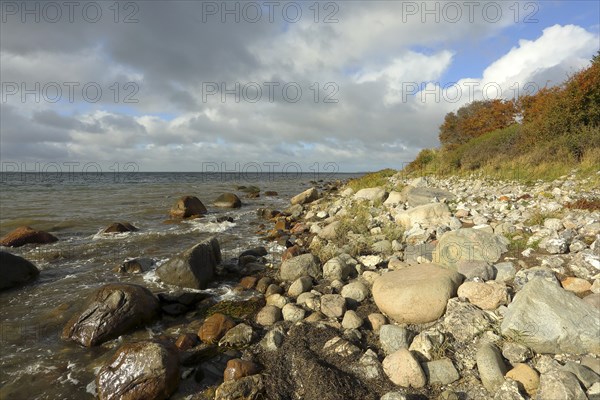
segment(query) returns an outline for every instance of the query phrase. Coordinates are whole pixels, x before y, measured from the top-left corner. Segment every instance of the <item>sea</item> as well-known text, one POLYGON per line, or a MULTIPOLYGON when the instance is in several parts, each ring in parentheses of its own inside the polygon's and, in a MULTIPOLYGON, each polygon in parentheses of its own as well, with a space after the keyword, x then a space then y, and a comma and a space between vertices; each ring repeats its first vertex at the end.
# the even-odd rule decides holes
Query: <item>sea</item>
MULTIPOLYGON (((94 399, 95 387, 95 374, 115 344, 88 349, 60 340, 60 334, 65 322, 95 289, 112 282, 125 282, 143 285, 155 293, 176 290, 160 282, 154 270, 174 255, 211 236, 216 236, 220 243, 224 260, 233 259, 243 251, 256 246, 265 246, 269 251, 268 260, 276 265, 285 247, 265 240, 259 232, 264 221, 257 216, 256 210, 260 208, 286 209, 290 198, 312 186, 356 177, 362 174, 276 173, 128 173, 62 174, 27 172, 4 172, 0 177, 0 235, 4 235, 16 228, 25 225, 52 233, 59 238, 58 242, 42 246, 29 245, 18 248, 0 248, 30 260, 41 270, 39 278, 32 284, 0 292, 0 399, 94 399), (170 221, 168 212, 178 198, 185 195, 197 196, 208 208, 208 214, 201 218, 179 222, 170 221), (152 258, 156 265, 143 274, 119 274, 112 270, 130 258, 152 258), (240 196, 243 206, 238 209, 217 209, 210 204, 219 194, 232 191, 240 196), (140 229, 135 232, 107 235, 100 232, 111 223, 126 221, 140 229), (251 186, 259 187, 262 194, 257 198, 246 198, 244 190, 251 186), (233 218, 233 222, 218 222, 223 215, 233 218), (278 196, 264 196, 264 191, 276 191, 278 196)), ((235 296, 232 288, 235 282, 222 282, 209 290, 221 298, 235 296)), ((157 336, 162 330, 159 322, 138 334, 141 338, 157 336)))

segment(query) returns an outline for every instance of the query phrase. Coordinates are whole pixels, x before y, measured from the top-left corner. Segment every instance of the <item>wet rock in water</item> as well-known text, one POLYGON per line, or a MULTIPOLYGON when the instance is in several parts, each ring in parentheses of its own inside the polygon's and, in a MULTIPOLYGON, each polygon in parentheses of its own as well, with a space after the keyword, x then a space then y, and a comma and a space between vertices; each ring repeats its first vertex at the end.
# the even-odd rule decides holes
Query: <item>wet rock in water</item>
POLYGON ((207 209, 203 204, 197 197, 193 196, 183 196, 177 201, 170 211, 170 216, 173 218, 186 218, 197 217, 203 215, 207 213, 207 209))
POLYGON ((456 291, 462 280, 462 275, 434 264, 421 264, 411 266, 404 269, 385 273, 375 281, 372 291, 375 302, 379 309, 389 317, 401 323, 412 323, 417 324, 435 321, 444 313, 448 299, 456 295, 456 291))
POLYGON ((464 260, 469 261, 484 261, 490 263, 494 263, 499 260, 502 254, 507 251, 508 240, 502 236, 487 232, 480 229, 466 228, 462 228, 457 230, 447 232, 440 238, 433 254, 433 259, 435 262, 456 270, 459 262, 464 260))
POLYGON ((240 208, 242 205, 242 203, 238 196, 232 193, 224 193, 219 196, 214 200, 213 204, 215 207, 226 208, 240 208))
POLYGON ((232 223, 234 222, 234 218, 230 216, 226 216, 227 215, 223 216, 218 216, 216 219, 217 223, 229 222, 232 223))
POLYGON ((481 342, 477 351, 476 358, 477 366, 480 377, 484 387, 491 393, 493 393, 500 388, 504 381, 504 376, 507 371, 506 366, 499 351, 495 345, 487 342, 481 342))
POLYGON ((235 326, 235 322, 230 318, 220 313, 216 313, 207 318, 199 330, 198 335, 203 342, 211 344, 219 341, 224 334, 235 326))
POLYGON ((23 258, 4 251, 0 252, 0 290, 21 286, 36 279, 39 275, 39 270, 34 264, 23 258))
POLYGON ((572 293, 565 290, 555 283, 549 282, 543 278, 536 278, 525 285, 522 290, 518 292, 506 311, 501 327, 501 332, 503 336, 518 338, 520 342, 539 353, 548 353, 552 354, 563 353, 581 354, 586 353, 600 354, 600 310, 586 303, 572 293))
POLYGON ((103 234, 120 233, 131 232, 138 231, 138 228, 137 228, 128 222, 115 222, 117 223, 113 223, 102 231, 103 234))
POLYGON ((288 281, 293 281, 303 276, 309 276, 315 278, 319 278, 322 273, 318 258, 311 254, 303 254, 284 261, 281 266, 279 275, 280 275, 281 280, 288 281))
POLYGON ((123 274, 130 274, 148 272, 155 263, 154 259, 146 258, 138 258, 125 261, 121 264, 115 267, 112 271, 123 274))
POLYGON ((274 191, 265 191, 264 195, 268 197, 273 197, 278 196, 278 192, 274 191))
POLYGON ((258 365, 250 361, 239 359, 232 359, 227 362, 227 366, 224 372, 224 378, 223 378, 225 382, 237 380, 252 375, 257 374, 260 370, 258 365))
POLYGON ((180 378, 179 367, 179 361, 176 349, 173 346, 155 341, 142 341, 140 342, 128 343, 120 347, 106 365, 101 368, 96 378, 99 399, 104 400, 118 399, 143 400, 158 400, 167 399, 178 387, 180 378))
POLYGON ((251 343, 253 336, 253 331, 252 327, 242 322, 226 332, 219 342, 219 346, 231 346, 236 347, 241 346, 245 346, 251 343))
POLYGON ((152 322, 160 315, 160 304, 157 298, 146 288, 132 284, 108 284, 97 290, 90 298, 87 305, 82 312, 75 315, 68 321, 63 330, 62 335, 63 340, 71 340, 87 347, 97 345, 152 322))
POLYGON ((399 386, 405 387, 420 388, 426 385, 426 377, 419 363, 414 357, 408 349, 401 349, 386 357, 382 363, 384 372, 393 383, 399 386))
POLYGON ((248 400, 256 400, 264 398, 263 394, 265 390, 262 375, 253 375, 238 379, 240 380, 227 381, 220 385, 216 390, 214 400, 229 400, 233 399, 248 400))
POLYGON ((19 247, 28 244, 49 244, 58 241, 58 238, 47 232, 35 230, 28 226, 21 226, 12 231, 0 239, 0 246, 11 247, 19 247))
POLYGON ((200 343, 200 340, 197 334, 193 333, 186 333, 179 336, 175 344, 175 345, 178 349, 183 351, 188 350, 194 347, 200 343))
POLYGON ((264 246, 259 246, 243 251, 238 257, 240 258, 246 256, 252 256, 257 258, 265 256, 269 253, 268 252, 264 246))
POLYGON ((159 267, 156 272, 160 279, 165 283, 195 289, 205 289, 214 278, 215 270, 216 266, 221 262, 221 253, 219 243, 216 238, 210 238, 196 245, 171 259, 159 267))
POLYGON ((310 203, 318 199, 319 195, 317 189, 313 187, 309 189, 293 197, 292 197, 291 201, 290 201, 292 205, 301 205, 305 204, 310 203))

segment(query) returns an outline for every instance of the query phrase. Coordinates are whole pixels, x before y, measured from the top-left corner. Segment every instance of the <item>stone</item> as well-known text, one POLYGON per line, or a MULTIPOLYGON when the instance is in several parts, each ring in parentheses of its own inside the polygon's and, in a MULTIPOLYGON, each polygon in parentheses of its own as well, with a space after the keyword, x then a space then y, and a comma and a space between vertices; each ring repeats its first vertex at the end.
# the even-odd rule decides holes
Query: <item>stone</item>
POLYGON ((353 268, 346 263, 341 257, 334 257, 326 262, 323 266, 323 278, 330 281, 339 280, 344 281, 353 273, 353 268))
POLYGON ((536 400, 587 400, 587 397, 575 375, 566 371, 555 370, 541 374, 539 388, 536 396, 536 400))
POLYGON ((357 302, 361 302, 366 299, 369 295, 369 289, 366 285, 359 281, 354 281, 342 287, 341 294, 344 298, 356 301, 357 302))
POLYGON ((567 253, 568 249, 568 242, 563 238, 556 238, 546 241, 545 245, 546 251, 551 254, 563 254, 567 253))
POLYGON ((573 294, 563 289, 558 285, 541 278, 536 278, 529 282, 518 292, 505 313, 501 328, 502 336, 513 337, 536 352, 553 354, 564 353, 580 354, 585 353, 600 354, 600 311, 586 303, 573 294))
POLYGON ((281 345, 284 339, 284 335, 283 330, 276 327, 268 332, 264 337, 261 342, 261 346, 267 351, 274 351, 278 349, 281 345))
POLYGON ((445 190, 437 188, 423 187, 414 187, 410 185, 403 189, 402 193, 406 198, 408 205, 412 207, 416 207, 421 205, 430 203, 435 200, 452 200, 456 197, 454 194, 445 190))
POLYGON ((504 305, 508 304, 508 290, 505 284, 493 281, 484 282, 474 282, 470 281, 462 284, 458 289, 457 293, 459 297, 468 299, 467 300, 471 303, 485 310, 496 310, 500 305, 504 305))
POLYGON ((476 359, 479 375, 483 385, 489 393, 493 393, 500 388, 504 381, 504 376, 507 371, 500 352, 495 345, 487 342, 480 342, 476 355, 476 359))
POLYGON ((341 223, 340 221, 335 221, 325 226, 318 234, 319 237, 326 240, 333 240, 337 238, 337 230, 339 227, 341 223))
POLYGON ((354 311, 353 310, 349 310, 345 312, 342 322, 342 327, 345 329, 358 329, 361 325, 362 327, 363 322, 362 318, 354 311))
POLYGON ((165 283, 182 287, 197 289, 205 289, 214 279, 216 266, 221 263, 221 253, 219 243, 214 237, 201 242, 178 255, 173 257, 156 269, 157 276, 165 283))
MULTIPOLYGON (((267 287, 264 293, 265 297, 268 298, 272 296, 272 295, 279 294, 283 293, 283 289, 278 285, 274 283, 270 283, 267 287)), ((287 300, 281 298, 284 296, 280 296, 282 297, 276 297, 271 300, 272 302, 276 299, 277 299, 283 302, 283 303, 280 308, 285 304, 287 303, 287 300)))
POLYGON ((234 327, 225 332, 225 333, 219 342, 219 346, 242 347, 248 345, 252 342, 253 335, 253 331, 252 327, 244 323, 240 323, 234 327))
POLYGON ((304 276, 295 280, 290 286, 288 290, 288 295, 292 297, 296 297, 303 293, 307 292, 312 289, 313 285, 312 277, 308 276, 304 276))
POLYGON ((540 277, 551 283, 559 283, 555 276, 555 274, 551 269, 544 267, 534 267, 532 268, 519 270, 515 276, 514 281, 514 286, 517 291, 521 290, 527 283, 536 278, 540 277))
POLYGON ((384 372, 393 383, 399 386, 405 387, 420 388, 425 386, 426 382, 426 377, 419 363, 410 352, 409 350, 403 348, 389 355, 384 359, 382 364, 384 372))
POLYGON ((96 385, 98 392, 98 398, 102 400, 117 399, 145 400, 150 399, 167 399, 178 388, 180 377, 178 353, 173 346, 155 341, 141 341, 122 345, 100 370, 96 378, 96 385))
POLYGON ((285 321, 297 322, 303 320, 305 315, 305 310, 300 307, 293 304, 286 304, 282 309, 282 314, 285 321))
POLYGON ((264 381, 261 375, 257 374, 249 376, 240 379, 224 382, 216 389, 215 393, 214 400, 229 400, 233 399, 248 400, 257 400, 264 397, 265 386, 264 385, 264 381))
POLYGON ((160 315, 160 305, 158 299, 147 289, 139 285, 115 283, 102 286, 89 297, 86 304, 81 312, 74 315, 63 328, 62 335, 63 340, 70 340, 87 347, 95 346, 153 322, 160 315))
POLYGON ((326 316, 330 318, 339 318, 343 316, 346 311, 346 301, 344 297, 340 295, 334 294, 327 294, 322 296, 321 297, 321 307, 320 311, 326 316))
POLYGON ((296 205, 302 205, 310 203, 318 199, 319 195, 319 194, 316 188, 312 187, 311 188, 293 197, 292 197, 291 201, 290 201, 293 206, 296 205))
POLYGON ((260 325, 265 326, 269 326, 274 324, 282 319, 282 312, 280 308, 271 305, 267 305, 260 310, 257 314, 256 318, 256 322, 260 325))
POLYGON ((593 371, 597 374, 600 375, 600 359, 592 356, 584 356, 581 360, 581 365, 586 367, 593 371))
POLYGON ((40 272, 34 264, 21 257, 4 251, 0 251, 0 290, 10 289, 8 288, 18 287, 33 281, 38 277, 40 272))
POLYGON ((384 201, 383 205, 391 207, 394 207, 400 204, 404 203, 405 200, 403 195, 399 192, 395 191, 391 191, 388 196, 386 200, 384 201))
POLYGON ((125 261, 121 264, 114 268, 113 271, 122 274, 134 274, 148 272, 155 263, 153 259, 149 258, 136 258, 129 260, 125 261))
POLYGON ((490 263, 494 263, 499 260, 502 254, 507 251, 508 240, 502 236, 487 232, 480 229, 462 228, 457 230, 446 232, 439 240, 433 253, 433 261, 450 268, 456 270, 458 262, 463 261, 484 261, 490 263))
POLYGON ((258 278, 254 276, 247 276, 243 278, 242 278, 239 283, 239 287, 240 287, 244 289, 250 289, 254 288, 258 281, 258 278))
POLYGON ((458 299, 450 299, 448 302, 443 324, 445 332, 449 333, 459 342, 465 343, 470 342, 476 337, 483 333, 492 329, 493 324, 488 314, 477 307, 467 302, 463 302, 458 299))
POLYGON ((238 380, 245 377, 258 373, 260 369, 259 369, 258 365, 250 361, 240 359, 236 358, 228 361, 226 368, 224 372, 224 382, 238 380))
POLYGON ((213 206, 221 208, 240 208, 242 205, 242 203, 238 196, 232 193, 225 193, 218 196, 213 202, 213 206))
POLYGON ((521 363, 533 357, 533 354, 531 350, 525 346, 521 344, 507 341, 505 341, 502 348, 502 353, 503 357, 507 359, 511 364, 521 363))
POLYGON ((188 350, 194 347, 199 344, 200 340, 196 333, 186 333, 179 336, 175 344, 175 345, 179 350, 184 351, 188 350))
POLYGON ((465 276, 466 280, 472 280, 476 278, 479 278, 485 281, 490 280, 494 278, 494 270, 492 266, 487 262, 483 261, 470 261, 462 260, 457 263, 457 272, 465 276))
POLYGON ((170 211, 170 216, 173 218, 188 218, 197 217, 203 215, 207 213, 207 209, 203 204, 197 197, 193 196, 183 196, 177 201, 170 211))
POLYGON ((220 313, 216 313, 206 318, 206 319, 198 331, 198 335, 203 342, 210 344, 218 342, 225 334, 225 333, 231 329, 235 326, 235 322, 230 318, 220 313))
POLYGON ((493 399, 496 400, 526 400, 520 393, 518 383, 510 379, 506 379, 495 393, 493 399))
POLYGON ((428 362, 422 364, 424 372, 428 380, 429 385, 444 385, 449 384, 459 379, 460 375, 454 366, 451 360, 447 358, 428 362))
POLYGON ((517 272, 512 262, 502 262, 494 265, 495 275, 495 280, 499 282, 503 282, 505 283, 510 281, 514 279, 515 275, 517 272))
POLYGON ((361 356, 357 364, 353 368, 357 375, 368 380, 378 379, 383 376, 383 371, 381 363, 378 358, 377 354, 371 349, 367 349, 365 353, 361 356))
POLYGON ((137 228, 128 222, 117 222, 112 224, 103 230, 102 233, 105 234, 122 233, 138 231, 138 228, 137 228))
POLYGON ((405 328, 395 325, 383 325, 379 331, 379 339, 381 347, 386 355, 391 354, 402 348, 409 348, 411 342, 412 334, 405 328))
POLYGON ((375 187, 371 188, 365 188, 360 190, 353 195, 354 199, 359 200, 364 200, 376 202, 382 202, 387 198, 387 193, 384 187, 375 187))
POLYGON ((539 374, 532 368, 528 365, 523 363, 516 363, 513 368, 506 373, 506 377, 520 383, 528 394, 528 395, 533 397, 535 394, 539 385, 539 374))
POLYGON ((567 277, 561 281, 561 284, 564 289, 577 294, 582 294, 591 290, 591 284, 587 280, 575 277, 567 277))
POLYGON ((289 302, 287 298, 281 294, 275 293, 266 297, 266 304, 275 306, 279 308, 283 308, 289 302))
POLYGON ((404 269, 385 273, 375 281, 372 291, 375 302, 379 309, 389 317, 400 323, 419 324, 437 320, 444 313, 448 299, 456 295, 456 291, 462 280, 461 275, 435 264, 414 265, 404 269))
POLYGON ((381 397, 380 400, 408 400, 408 398, 406 394, 399 392, 388 392, 381 397))
POLYGON ((368 315, 368 319, 371 325, 372 330, 377 333, 379 332, 381 327, 387 323, 387 319, 386 318, 383 314, 377 313, 372 313, 368 315))
POLYGON ((429 204, 422 205, 397 213, 395 217, 395 221, 409 230, 413 225, 417 224, 421 226, 431 226, 448 225, 451 217, 451 213, 447 205, 443 203, 435 203, 429 204))
POLYGON ((600 310, 600 293, 593 293, 584 297, 582 300, 586 303, 599 310, 600 310))
POLYGON ((58 238, 47 232, 36 230, 28 226, 21 226, 10 232, 0 239, 0 246, 11 247, 20 247, 29 244, 49 244, 58 241, 58 238))
POLYGON ((567 361, 563 367, 562 370, 570 372, 574 374, 587 390, 589 388, 594 384, 600 382, 600 376, 589 368, 583 365, 576 363, 572 361, 567 361))
POLYGON ((259 279, 256 285, 256 290, 259 292, 264 294, 269 286, 270 285, 271 285, 273 281, 272 278, 268 277, 264 277, 259 279))
POLYGON ((279 273, 281 281, 293 281, 303 276, 309 276, 318 279, 323 274, 318 260, 313 254, 303 254, 284 261, 281 265, 279 273))

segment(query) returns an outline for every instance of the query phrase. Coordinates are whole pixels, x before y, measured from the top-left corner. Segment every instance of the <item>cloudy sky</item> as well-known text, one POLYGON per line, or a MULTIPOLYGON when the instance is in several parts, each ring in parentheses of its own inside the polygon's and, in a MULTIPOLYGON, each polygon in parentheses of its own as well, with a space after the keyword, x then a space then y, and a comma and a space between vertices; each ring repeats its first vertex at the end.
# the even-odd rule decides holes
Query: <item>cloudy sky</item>
POLYGON ((341 171, 365 171, 389 167, 398 168, 412 160, 421 148, 438 146, 437 133, 445 114, 474 99, 508 97, 529 92, 540 86, 556 84, 585 66, 600 47, 598 1, 480 1, 466 2, 354 1, 320 2, 104 1, 79 3, 2 1, 0 36, 1 101, 0 106, 0 157, 5 165, 41 163, 96 163, 103 165, 134 163, 142 171, 201 171, 216 162, 225 169, 243 168, 247 163, 284 166, 292 161, 307 171, 334 165, 341 171))

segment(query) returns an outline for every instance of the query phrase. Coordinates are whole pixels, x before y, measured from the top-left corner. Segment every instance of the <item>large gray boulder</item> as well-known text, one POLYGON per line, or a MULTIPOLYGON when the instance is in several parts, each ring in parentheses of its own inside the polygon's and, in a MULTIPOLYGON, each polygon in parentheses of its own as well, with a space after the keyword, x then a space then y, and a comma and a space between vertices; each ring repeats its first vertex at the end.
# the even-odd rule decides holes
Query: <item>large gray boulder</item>
POLYGON ((117 284, 104 285, 91 296, 83 310, 71 318, 64 327, 62 334, 63 340, 72 340, 84 346, 89 347, 97 345, 143 326, 155 320, 160 315, 160 305, 158 299, 147 289, 141 286, 132 284, 117 284))
POLYGON ((433 261, 457 271, 457 266, 460 261, 484 261, 490 263, 494 263, 499 260, 502 254, 507 251, 507 246, 510 242, 505 237, 484 231, 479 229, 467 228, 464 228, 453 231, 449 231, 442 235, 433 253, 433 261))
POLYGON ((34 264, 23 258, 7 252, 0 252, 0 290, 8 289, 14 287, 18 287, 34 280, 38 277, 39 271, 34 264))
POLYGON ((290 201, 292 205, 301 205, 313 202, 319 198, 319 194, 316 188, 313 187, 293 197, 290 201))
POLYGON ((375 280, 372 291, 375 302, 380 310, 399 323, 416 324, 426 323, 437 320, 445 311, 448 300, 456 295, 457 289, 463 279, 460 274, 435 264, 421 264, 386 273, 375 280))
POLYGON ((221 253, 219 243, 217 239, 213 237, 198 244, 171 259, 159 267, 156 272, 162 281, 168 284, 195 289, 205 289, 214 278, 216 266, 221 263, 221 253))
POLYGON ((319 261, 313 254, 303 254, 292 258, 291 258, 283 262, 280 269, 280 279, 284 281, 293 281, 303 276, 309 276, 315 278, 321 278, 322 272, 319 261))
POLYGON ((512 337, 519 340, 525 345, 539 353, 565 353, 580 354, 589 353, 600 354, 600 310, 586 303, 572 293, 565 290, 558 285, 541 278, 535 278, 529 282, 516 294, 514 299, 508 307, 501 325, 501 333, 505 336, 512 337))
POLYGON ((355 193, 353 197, 357 200, 365 200, 372 201, 376 202, 385 200, 387 197, 387 193, 384 187, 374 187, 370 188, 364 188, 355 193))
POLYGON ((96 383, 98 390, 98 396, 100 400, 122 399, 137 400, 157 400, 167 399, 178 387, 180 378, 179 357, 176 348, 172 345, 155 341, 140 341, 126 344, 120 347, 108 362, 100 370, 96 378, 96 383))

